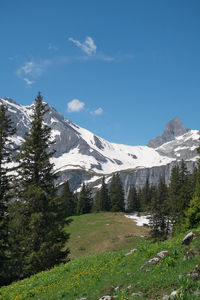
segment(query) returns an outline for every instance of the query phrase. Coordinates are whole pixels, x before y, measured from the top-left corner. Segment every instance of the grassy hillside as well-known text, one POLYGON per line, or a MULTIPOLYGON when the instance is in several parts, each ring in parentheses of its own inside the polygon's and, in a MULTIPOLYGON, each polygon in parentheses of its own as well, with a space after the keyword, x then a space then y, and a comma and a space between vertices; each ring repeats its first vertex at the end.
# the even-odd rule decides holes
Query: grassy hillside
POLYGON ((85 257, 92 254, 102 253, 108 251, 114 251, 127 250, 131 247, 137 247, 142 241, 141 236, 147 236, 149 231, 148 227, 142 227, 136 226, 136 223, 132 220, 124 217, 124 213, 116 213, 104 212, 106 213, 89 214, 78 216, 73 217, 73 222, 66 228, 67 232, 70 232, 70 239, 67 245, 70 249, 71 252, 70 257, 72 259, 81 257, 85 257))
MULTIPOLYGON (((174 290, 181 288, 183 297, 179 299, 200 299, 196 296, 192 298, 188 294, 200 288, 200 281, 186 280, 186 274, 192 271, 196 264, 199 263, 200 253, 200 229, 196 229, 196 234, 197 238, 193 240, 190 246, 182 246, 181 242, 185 234, 181 234, 178 236, 165 242, 153 243, 148 239, 142 238, 142 244, 137 239, 137 252, 128 256, 124 256, 127 251, 107 252, 93 255, 72 260, 72 261, 54 268, 48 271, 39 273, 29 278, 0 289, 0 299, 5 300, 16 299, 53 299, 61 299, 74 300, 84 297, 88 300, 96 300, 105 295, 117 296, 113 299, 162 299, 163 295, 169 294, 174 290), (162 250, 168 250, 170 254, 155 265, 150 265, 144 270, 139 269, 143 264, 162 250), (189 260, 184 261, 183 257, 188 248, 193 255, 189 260), (142 298, 130 296, 133 293, 143 292, 144 296, 142 298), (116 286, 120 288, 115 290, 116 286), (184 293, 187 294, 184 298, 184 293)), ((91 215, 91 221, 89 216, 85 216, 87 227, 89 222, 94 223, 94 215, 91 215)), ((129 250, 135 247, 135 239, 133 238, 129 245, 129 250)), ((84 217, 83 216, 75 218, 74 227, 79 220, 83 222, 84 217)), ((122 244, 118 247, 127 248, 126 243, 122 244)), ((91 251, 89 246, 85 251, 91 251)))

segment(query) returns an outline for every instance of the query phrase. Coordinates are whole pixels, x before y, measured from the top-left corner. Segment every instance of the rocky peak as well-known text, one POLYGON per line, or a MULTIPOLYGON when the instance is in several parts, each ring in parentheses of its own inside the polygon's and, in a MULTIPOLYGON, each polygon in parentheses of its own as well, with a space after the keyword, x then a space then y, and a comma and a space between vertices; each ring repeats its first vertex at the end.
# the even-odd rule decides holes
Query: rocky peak
POLYGON ((184 134, 189 130, 187 129, 186 129, 182 121, 176 117, 170 121, 166 126, 164 131, 162 135, 150 140, 147 146, 154 148, 156 148, 160 146, 165 143, 175 139, 176 136, 179 136, 184 134))

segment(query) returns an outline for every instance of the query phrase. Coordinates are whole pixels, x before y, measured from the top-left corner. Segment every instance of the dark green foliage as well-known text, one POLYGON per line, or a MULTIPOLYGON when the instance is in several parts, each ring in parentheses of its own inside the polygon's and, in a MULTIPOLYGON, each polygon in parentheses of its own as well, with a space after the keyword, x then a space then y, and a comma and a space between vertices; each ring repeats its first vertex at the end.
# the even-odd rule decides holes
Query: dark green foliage
POLYGON ((84 183, 83 183, 79 196, 77 206, 77 214, 79 215, 83 214, 90 213, 92 208, 92 203, 93 201, 91 195, 91 191, 89 187, 84 183))
POLYGON ((127 200, 127 206, 126 211, 129 212, 140 211, 140 204, 138 194, 136 188, 134 186, 130 186, 130 187, 127 200))
POLYGON ((108 191, 107 187, 105 183, 105 178, 103 175, 102 180, 102 184, 100 189, 98 190, 97 190, 95 198, 92 209, 93 212, 105 211, 109 211, 110 210, 110 206, 109 199, 108 191))
POLYGON ((100 210, 103 211, 109 211, 110 207, 108 191, 107 187, 105 183, 105 178, 103 175, 102 179, 102 183, 99 193, 99 200, 100 210))
POLYGON ((52 190, 54 190, 54 180, 56 177, 53 171, 53 165, 49 161, 52 156, 53 156, 54 152, 49 152, 49 145, 53 143, 50 140, 50 134, 51 130, 49 126, 43 124, 43 118, 46 112, 46 105, 42 102, 42 98, 39 92, 35 100, 34 113, 32 119, 30 133, 26 133, 25 137, 25 141, 20 150, 20 154, 17 158, 17 162, 19 163, 18 174, 22 179, 20 183, 22 191, 26 189, 30 184, 35 186, 40 187, 47 193, 52 190))
POLYGON ((157 187, 154 186, 152 189, 151 214, 150 221, 151 233, 152 237, 153 237, 157 239, 163 239, 167 238, 170 229, 169 226, 169 213, 167 209, 168 194, 168 190, 167 186, 162 178, 161 178, 157 187))
POLYGON ((15 129, 12 128, 12 123, 10 118, 7 113, 7 109, 4 105, 0 105, 0 285, 8 283, 9 279, 9 269, 8 265, 9 259, 9 253, 8 230, 8 221, 9 223, 8 214, 8 203, 10 196, 9 196, 11 176, 8 175, 9 169, 7 165, 12 159, 11 147, 11 143, 9 139, 15 133, 15 129))
POLYGON ((194 196, 190 202, 190 205, 188 209, 185 214, 186 214, 186 216, 184 228, 187 230, 189 229, 198 227, 200 224, 200 186, 199 182, 197 182, 195 191, 195 195, 194 196))
MULTIPOLYGON (((194 171, 196 181, 195 185, 195 189, 194 194, 189 204, 189 208, 185 211, 185 215, 186 215, 184 227, 186 229, 194 228, 198 226, 200 223, 200 160, 198 163, 198 166, 194 171)), ((198 149, 198 154, 200 150, 200 146, 198 149)))
POLYGON ((146 210, 147 211, 149 210, 151 203, 151 189, 148 178, 147 178, 144 186, 141 190, 141 197, 140 201, 143 212, 144 211, 146 210))
POLYGON ((63 189, 59 198, 60 206, 61 210, 60 214, 62 214, 64 219, 65 218, 74 215, 75 215, 76 211, 75 212, 76 206, 76 204, 74 200, 74 195, 72 191, 70 190, 69 183, 70 182, 66 181, 63 186, 63 189))
POLYGON ((50 128, 43 123, 43 118, 46 111, 46 105, 42 103, 42 98, 39 92, 35 101, 34 112, 32 118, 30 133, 25 135, 25 141, 21 148, 21 152, 16 159, 19 165, 18 172, 18 185, 17 196, 21 203, 19 204, 14 203, 15 211, 11 208, 11 231, 10 238, 12 242, 13 261, 18 265, 18 273, 14 275, 18 278, 28 276, 45 269, 50 268, 59 263, 67 259, 68 249, 63 252, 63 248, 69 236, 64 231, 64 225, 70 223, 65 218, 64 214, 61 214, 61 204, 57 195, 57 189, 54 185, 55 176, 53 170, 53 165, 49 162, 54 152, 49 152, 50 138, 50 128), (19 260, 15 255, 20 251, 19 260), (21 215, 21 211, 23 212, 22 216, 18 219, 15 218, 21 215), (16 238, 17 234, 18 240, 16 238))
POLYGON ((183 160, 182 160, 181 164, 182 165, 173 167, 171 174, 170 182, 169 187, 169 197, 168 204, 170 213, 170 217, 172 224, 178 226, 178 223, 180 226, 183 221, 185 214, 184 215, 185 210, 189 207, 189 204, 193 194, 193 176, 189 174, 188 173, 186 166, 183 160))
POLYGON ((122 185, 119 174, 117 173, 113 175, 111 182, 110 189, 109 189, 110 207, 111 211, 117 212, 122 211, 126 210, 125 209, 124 197, 124 193, 122 185))
POLYGON ((100 194, 100 192, 101 191, 97 190, 95 196, 92 207, 92 212, 100 212, 100 196, 99 198, 100 194))

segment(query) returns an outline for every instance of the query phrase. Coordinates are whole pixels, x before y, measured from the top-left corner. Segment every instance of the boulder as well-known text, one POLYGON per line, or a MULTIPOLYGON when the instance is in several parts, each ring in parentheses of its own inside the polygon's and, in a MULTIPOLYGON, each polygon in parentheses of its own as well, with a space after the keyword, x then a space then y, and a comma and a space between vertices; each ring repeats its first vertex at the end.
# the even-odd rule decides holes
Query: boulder
POLYGON ((187 245, 189 245, 194 238, 195 238, 195 234, 192 232, 191 232, 187 234, 182 241, 182 244, 187 245))
POLYGON ((134 249, 130 250, 130 252, 126 253, 125 256, 127 256, 132 254, 136 252, 137 250, 138 249, 134 249))
POLYGON ((111 296, 110 296, 107 295, 102 297, 98 300, 113 300, 113 297, 111 296))
POLYGON ((154 258, 153 258, 143 264, 140 269, 142 269, 140 270, 144 269, 144 267, 151 264, 155 264, 165 257, 166 256, 168 255, 168 251, 162 251, 158 253, 157 254, 154 258))
POLYGON ((178 293, 177 291, 174 291, 169 295, 162 296, 164 297, 161 299, 166 300, 173 299, 177 297, 178 293))

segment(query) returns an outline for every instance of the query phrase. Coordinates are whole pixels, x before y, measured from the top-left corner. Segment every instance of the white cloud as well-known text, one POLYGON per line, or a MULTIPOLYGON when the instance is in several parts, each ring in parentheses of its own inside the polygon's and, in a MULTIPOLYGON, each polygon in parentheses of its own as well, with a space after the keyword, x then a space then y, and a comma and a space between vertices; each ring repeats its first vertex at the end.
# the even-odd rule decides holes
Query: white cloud
POLYGON ((97 47, 96 46, 93 39, 90 37, 86 37, 85 41, 82 44, 80 41, 73 39, 75 38, 70 38, 67 40, 71 41, 78 47, 83 51, 89 56, 95 55, 97 47))
POLYGON ((25 64, 21 66, 17 71, 17 75, 20 77, 24 77, 24 75, 28 75, 35 78, 40 76, 43 72, 43 68, 42 64, 39 64, 32 61, 27 61, 29 62, 23 63, 25 64))
POLYGON ((68 102, 67 106, 68 106, 67 112, 68 111, 69 113, 74 112, 79 112, 84 108, 85 104, 86 103, 82 102, 81 101, 77 99, 73 99, 72 101, 68 102))
POLYGON ((100 106, 99 108, 91 112, 91 114, 96 115, 101 115, 103 112, 103 110, 100 106))
POLYGON ((47 59, 44 59, 38 62, 33 61, 33 60, 25 62, 21 67, 19 67, 16 73, 18 77, 24 80, 28 86, 29 86, 35 82, 35 78, 36 79, 42 75, 47 67, 48 66, 51 64, 51 61, 47 59))
POLYGON ((24 80, 28 86, 30 86, 35 82, 28 79, 29 78, 24 78, 24 80))

